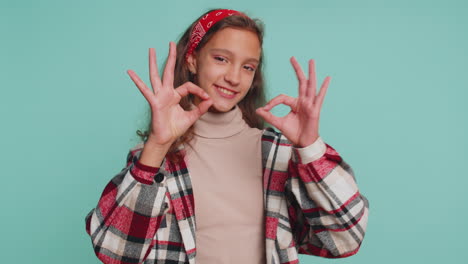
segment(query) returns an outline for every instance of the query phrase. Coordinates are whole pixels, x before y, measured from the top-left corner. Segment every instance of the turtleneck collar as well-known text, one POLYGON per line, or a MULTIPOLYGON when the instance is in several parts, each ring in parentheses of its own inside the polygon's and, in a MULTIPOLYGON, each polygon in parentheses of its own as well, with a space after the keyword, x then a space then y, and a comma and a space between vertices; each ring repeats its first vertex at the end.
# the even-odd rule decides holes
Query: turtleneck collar
POLYGON ((242 116, 242 112, 237 105, 233 109, 228 112, 223 113, 219 113, 207 112, 198 119, 194 124, 194 131, 195 135, 205 138, 227 138, 235 135, 239 133, 248 126, 244 120, 242 116))

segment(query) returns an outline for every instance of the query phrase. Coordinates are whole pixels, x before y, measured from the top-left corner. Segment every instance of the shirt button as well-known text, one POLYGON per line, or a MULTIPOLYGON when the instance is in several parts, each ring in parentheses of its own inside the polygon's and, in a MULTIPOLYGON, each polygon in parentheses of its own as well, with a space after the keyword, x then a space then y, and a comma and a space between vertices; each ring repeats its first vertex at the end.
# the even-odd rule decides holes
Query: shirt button
POLYGON ((154 182, 161 183, 163 181, 164 177, 165 176, 161 173, 157 173, 155 176, 154 180, 156 181, 154 182))

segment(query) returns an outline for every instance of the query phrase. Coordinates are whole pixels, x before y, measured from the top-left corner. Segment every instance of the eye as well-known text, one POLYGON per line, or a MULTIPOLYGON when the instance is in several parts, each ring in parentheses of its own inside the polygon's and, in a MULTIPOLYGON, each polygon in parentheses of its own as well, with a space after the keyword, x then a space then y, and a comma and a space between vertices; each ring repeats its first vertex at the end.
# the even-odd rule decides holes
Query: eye
POLYGON ((254 67, 247 65, 245 65, 244 68, 245 69, 249 71, 250 71, 254 72, 256 69, 254 67))
POLYGON ((214 59, 221 62, 227 62, 227 61, 224 57, 218 56, 214 56, 214 59))

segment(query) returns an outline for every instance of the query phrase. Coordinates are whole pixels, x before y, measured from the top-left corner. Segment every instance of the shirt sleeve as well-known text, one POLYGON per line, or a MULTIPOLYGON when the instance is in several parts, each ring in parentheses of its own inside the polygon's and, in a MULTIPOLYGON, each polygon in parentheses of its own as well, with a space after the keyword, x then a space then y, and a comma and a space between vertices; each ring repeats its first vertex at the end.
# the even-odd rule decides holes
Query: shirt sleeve
POLYGON ((137 161, 143 146, 130 150, 127 159, 127 166, 110 181, 104 189, 96 208, 92 209, 85 219, 87 232, 91 238, 92 243, 96 256, 104 263, 141 263, 146 259, 153 245, 153 238, 163 219, 164 215, 168 210, 169 204, 164 183, 152 180, 160 168, 146 166, 137 161))
POLYGON ((368 201, 359 191, 353 171, 349 165, 343 161, 339 154, 319 137, 313 144, 303 148, 292 147, 292 156, 288 166, 289 179, 286 183, 286 195, 288 203, 288 210, 291 226, 297 245, 299 253, 331 258, 339 258, 354 255, 358 251, 364 237, 367 225, 368 215, 368 201))

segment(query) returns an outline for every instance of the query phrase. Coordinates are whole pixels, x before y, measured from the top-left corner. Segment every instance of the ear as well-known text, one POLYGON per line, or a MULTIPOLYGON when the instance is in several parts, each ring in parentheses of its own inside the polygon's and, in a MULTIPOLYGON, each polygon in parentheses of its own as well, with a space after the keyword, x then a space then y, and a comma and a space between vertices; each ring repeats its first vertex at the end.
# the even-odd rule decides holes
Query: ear
POLYGON ((194 53, 193 53, 188 56, 187 61, 188 68, 192 74, 196 74, 197 73, 196 68, 197 70, 197 65, 196 56, 195 58, 194 53))

